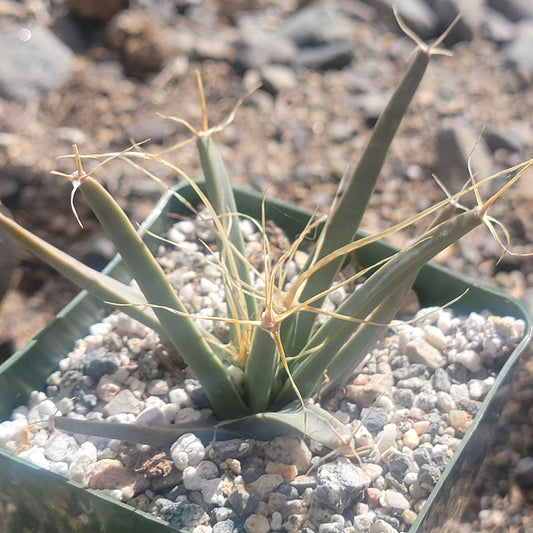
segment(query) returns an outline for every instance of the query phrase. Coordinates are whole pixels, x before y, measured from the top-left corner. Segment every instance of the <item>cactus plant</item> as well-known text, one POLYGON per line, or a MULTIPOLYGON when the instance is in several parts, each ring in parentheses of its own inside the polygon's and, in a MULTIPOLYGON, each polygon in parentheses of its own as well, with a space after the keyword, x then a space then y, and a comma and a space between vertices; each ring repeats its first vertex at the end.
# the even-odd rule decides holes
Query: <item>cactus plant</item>
MULTIPOLYGON (((504 173, 476 182, 472 176, 470 186, 387 230, 360 238, 357 231, 392 141, 423 76, 431 56, 438 52, 443 37, 429 47, 416 40, 417 48, 407 70, 378 121, 356 168, 345 175, 342 194, 326 218, 315 217, 276 263, 269 263, 268 242, 265 242, 264 290, 259 294, 250 281, 250 264, 246 258, 232 186, 213 135, 224 126, 209 128, 201 84, 203 120, 200 130, 187 125, 194 136, 204 176, 206 193, 180 169, 163 157, 149 154, 136 145, 118 154, 106 154, 97 170, 110 158, 120 158, 137 167, 143 159, 159 162, 189 181, 211 214, 221 256, 218 266, 224 277, 231 345, 222 347, 210 335, 198 327, 165 276, 159 264, 113 197, 82 166, 82 158, 74 147, 77 170, 67 177, 74 184, 73 194, 81 193, 122 257, 139 288, 135 288, 85 266, 0 214, 0 227, 72 281, 153 329, 173 345, 202 385, 218 421, 218 435, 247 434, 261 439, 293 431, 309 435, 334 448, 349 437, 335 418, 309 400, 338 386, 361 362, 393 318, 421 267, 448 246, 484 222, 495 233, 487 210, 497 198, 529 169, 532 160, 505 171, 515 173, 498 192, 483 203, 478 189, 504 173), (347 255, 433 213, 436 217, 429 229, 407 248, 342 282, 366 279, 333 314, 320 309, 326 295, 336 289, 335 279, 347 255), (321 233, 304 269, 287 289, 287 267, 305 237, 319 228, 321 233), (461 195, 474 191, 479 205, 455 214, 461 195), (243 382, 236 385, 226 369, 230 363, 243 369, 243 382), (315 323, 318 314, 328 315, 320 326, 315 323)), ((162 446, 185 432, 213 435, 213 425, 149 428, 85 421, 55 417, 55 424, 60 429, 162 446)))

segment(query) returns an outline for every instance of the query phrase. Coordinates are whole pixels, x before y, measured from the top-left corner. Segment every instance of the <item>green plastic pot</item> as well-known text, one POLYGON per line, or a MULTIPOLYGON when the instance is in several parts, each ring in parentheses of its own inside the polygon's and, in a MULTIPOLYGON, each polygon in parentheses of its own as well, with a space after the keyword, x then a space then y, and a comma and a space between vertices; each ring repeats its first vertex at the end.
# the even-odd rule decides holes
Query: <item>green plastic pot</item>
MULTIPOLYGON (((450 463, 441 477, 409 533, 424 533, 455 530, 454 521, 459 519, 468 500, 473 479, 490 445, 497 419, 508 396, 517 364, 531 337, 530 317, 522 305, 507 294, 436 265, 428 265, 421 272, 414 286, 422 306, 444 304, 467 288, 468 292, 453 306, 456 311, 465 313, 487 309, 499 316, 510 315, 524 320, 527 325, 526 335, 508 359, 450 463)), ((165 522, 47 471, 0 449, 0 530, 7 533, 30 531, 34 533, 83 533, 154 533, 177 531, 165 522)), ((47 376, 57 369, 57 364, 72 348, 75 341, 86 334, 90 326, 104 317, 111 309, 83 291, 69 303, 41 333, 0 367, 0 420, 6 420, 14 408, 26 403, 31 390, 42 390, 47 376)), ((311 212, 271 199, 267 204, 267 218, 272 219, 292 238, 302 230, 311 212)), ((188 214, 188 209, 169 192, 162 199, 145 222, 141 231, 148 229, 161 235, 172 221, 168 214, 188 214)), ((260 219, 262 199, 260 195, 240 189, 235 189, 239 211, 260 219)), ((358 252, 358 260, 365 267, 396 251, 384 243, 374 243, 358 252)), ((115 258, 105 270, 121 280, 127 280, 128 276, 119 259, 115 258)), ((178 192, 193 204, 198 202, 190 185, 177 186, 178 192)), ((158 244, 155 239, 145 236, 149 245, 155 248, 158 244)))

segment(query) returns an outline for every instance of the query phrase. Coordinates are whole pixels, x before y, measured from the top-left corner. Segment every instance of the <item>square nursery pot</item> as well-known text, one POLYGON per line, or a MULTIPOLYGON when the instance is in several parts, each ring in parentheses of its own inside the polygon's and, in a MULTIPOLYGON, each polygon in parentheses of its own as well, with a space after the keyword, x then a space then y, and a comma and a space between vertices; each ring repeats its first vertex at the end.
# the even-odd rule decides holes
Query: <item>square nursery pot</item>
MULTIPOLYGON (((441 305, 467 288, 468 292, 453 306, 456 311, 466 313, 488 309, 496 315, 520 318, 526 322, 526 335, 509 357, 456 452, 428 499, 409 533, 424 533, 456 530, 452 521, 459 519, 470 494, 470 487, 489 446, 496 427, 496 422, 508 395, 519 359, 531 338, 530 318, 522 305, 507 294, 435 265, 427 265, 416 280, 415 288, 422 306, 441 305)), ((177 531, 165 522, 104 495, 58 476, 0 449, 0 530, 7 533, 27 531, 53 533, 73 532, 152 533, 177 531)), ((83 291, 59 313, 53 322, 25 347, 14 355, 0 367, 0 420, 6 420, 14 408, 25 403, 31 390, 42 390, 46 377, 56 369, 58 361, 68 353, 76 340, 87 333, 90 326, 104 317, 111 309, 83 291)), ((267 205, 267 218, 273 219, 292 238, 303 228, 311 213, 272 199, 267 205)), ((161 235, 170 223, 169 213, 187 214, 188 209, 169 192, 162 199, 142 227, 161 235)), ((262 196, 236 188, 237 204, 241 212, 260 219, 262 196)), ((362 266, 370 265, 393 252, 393 248, 382 243, 375 243, 364 248, 357 255, 362 266)), ((128 275, 119 259, 115 258, 105 270, 122 280, 128 280, 128 275)), ((177 187, 178 192, 194 204, 197 200, 191 187, 185 184, 177 187)), ((146 236, 147 242, 155 249, 157 241, 146 236)))

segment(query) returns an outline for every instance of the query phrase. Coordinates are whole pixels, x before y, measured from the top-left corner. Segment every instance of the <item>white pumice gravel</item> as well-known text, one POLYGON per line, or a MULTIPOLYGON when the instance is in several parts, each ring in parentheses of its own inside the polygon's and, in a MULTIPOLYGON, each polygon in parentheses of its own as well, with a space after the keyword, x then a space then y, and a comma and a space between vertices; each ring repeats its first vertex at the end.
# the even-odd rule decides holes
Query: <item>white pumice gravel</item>
MULTIPOLYGON (((278 437, 267 443, 244 438, 205 444, 191 433, 180 436, 167 452, 99 438, 62 434, 46 422, 58 412, 68 417, 142 424, 175 423, 205 420, 211 413, 200 386, 187 369, 170 373, 155 357, 161 348, 157 336, 119 311, 91 327, 87 336, 77 341, 72 352, 60 362, 41 390, 31 392, 27 406, 17 407, 11 419, 0 423, 0 445, 33 463, 112 496, 195 533, 217 533, 225 531, 273 531, 395 533, 407 530, 449 461, 505 359, 523 335, 525 324, 511 317, 495 317, 483 312, 459 318, 449 309, 421 309, 413 323, 395 321, 388 334, 375 348, 363 369, 351 378, 344 396, 338 395, 324 405, 351 429, 357 446, 365 447, 357 459, 344 457, 340 451, 326 459, 327 449, 317 443, 295 437, 278 437)), ((205 316, 226 314, 222 297, 223 281, 216 271, 205 269, 197 292, 191 279, 176 267, 170 275, 191 310, 205 316)), ((183 244, 193 242, 200 231, 204 239, 212 238, 211 232, 189 220, 176 223, 169 235, 183 244)), ((181 251, 172 250, 161 261, 166 265, 201 264, 181 251)), ((243 222, 248 242, 257 243, 259 235, 247 220, 243 222)), ((335 309, 346 293, 338 288, 327 303, 335 309)), ((242 377, 242 370, 232 366, 231 375, 237 383, 242 377)), ((201 319, 202 326, 213 331, 221 326, 201 319)))

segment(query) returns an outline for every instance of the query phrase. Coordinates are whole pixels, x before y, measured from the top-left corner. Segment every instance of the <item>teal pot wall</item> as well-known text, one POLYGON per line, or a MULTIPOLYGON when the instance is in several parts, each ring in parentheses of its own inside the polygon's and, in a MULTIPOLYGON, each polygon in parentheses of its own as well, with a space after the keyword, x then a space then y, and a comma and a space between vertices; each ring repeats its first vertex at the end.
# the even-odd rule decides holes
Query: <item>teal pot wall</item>
MULTIPOLYGON (((517 364, 531 337, 531 326, 528 314, 520 303, 505 293, 435 265, 429 265, 422 270, 414 286, 422 306, 441 305, 468 289, 467 293, 453 306, 456 311, 465 313, 487 309, 498 315, 508 315, 526 320, 528 333, 510 356, 455 454, 409 533, 424 533, 455 530, 454 521, 458 520, 467 501, 473 479, 490 445, 498 417, 508 396, 517 364)), ((176 530, 164 522, 149 515, 35 466, 0 449, 0 530, 9 533, 68 533, 156 533, 176 530)), ((6 419, 14 408, 25 403, 31 390, 42 390, 47 376, 56 369, 57 364, 71 349, 76 340, 87 333, 89 327, 111 310, 83 291, 34 339, 0 367, 0 420, 6 419)), ((310 212, 273 200, 267 203, 267 218, 274 219, 292 238, 301 231, 310 216, 310 212)), ((187 208, 169 192, 162 199, 142 227, 161 235, 171 222, 170 213, 187 214, 187 208)), ((240 189, 235 189, 237 204, 241 212, 260 219, 262 196, 240 189)), ((362 266, 370 265, 395 251, 381 242, 363 248, 357 255, 362 266)), ((117 257, 106 269, 121 280, 129 279, 117 257)), ((176 188, 183 197, 195 204, 197 200, 190 186, 185 184, 176 188)), ((146 241, 155 248, 158 242, 147 236, 146 241)))

